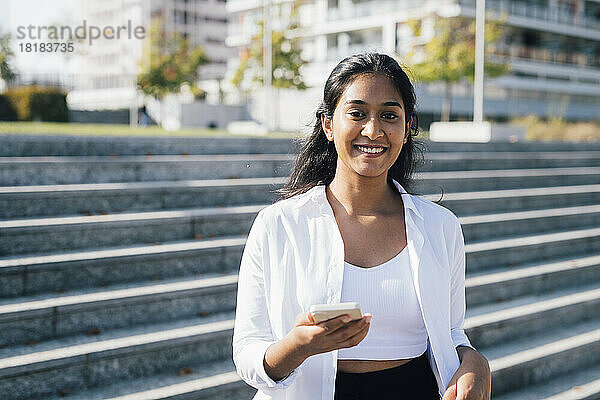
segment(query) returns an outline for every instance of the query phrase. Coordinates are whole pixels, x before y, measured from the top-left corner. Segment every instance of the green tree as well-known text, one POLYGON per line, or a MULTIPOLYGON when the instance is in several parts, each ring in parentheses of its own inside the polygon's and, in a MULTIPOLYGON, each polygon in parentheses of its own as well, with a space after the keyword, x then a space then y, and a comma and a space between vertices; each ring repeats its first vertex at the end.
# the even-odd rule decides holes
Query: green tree
MULTIPOLYGON (((473 83, 475 66, 475 20, 461 17, 442 18, 435 17, 433 38, 422 46, 422 58, 416 63, 411 63, 416 57, 416 49, 412 50, 408 57, 411 68, 417 80, 425 82, 443 82, 445 87, 441 121, 449 121, 450 114, 451 94, 452 84, 465 78, 473 83)), ((494 52, 495 44, 502 34, 501 21, 496 21, 486 18, 485 34, 486 60, 484 66, 485 74, 490 77, 496 77, 508 72, 510 67, 506 64, 493 63, 487 60, 489 55, 494 52)), ((422 20, 414 21, 408 23, 414 36, 421 36, 422 20)))
MULTIPOLYGON (((282 30, 272 30, 272 86, 276 88, 289 88, 299 90, 307 89, 300 72, 300 67, 307 63, 301 58, 300 39, 293 36, 293 31, 299 27, 298 7, 302 4, 297 0, 290 4, 289 25, 282 30)), ((258 22, 259 32, 251 38, 251 42, 248 48, 241 50, 240 63, 231 82, 235 86, 242 91, 249 92, 250 88, 242 89, 242 82, 247 79, 258 84, 263 85, 263 52, 264 18, 258 22)), ((283 15, 281 5, 279 3, 279 15, 283 15)))
POLYGON ((209 62, 209 60, 201 46, 190 48, 188 40, 182 37, 179 33, 175 32, 169 37, 165 34, 162 21, 158 19, 152 23, 149 38, 144 48, 142 60, 149 60, 140 64, 141 70, 137 78, 138 86, 144 93, 160 99, 170 93, 178 93, 183 85, 187 84, 196 97, 202 97, 204 93, 194 85, 198 78, 198 67, 209 62))
POLYGON ((14 54, 10 46, 11 34, 6 34, 0 37, 0 78, 6 82, 9 83, 15 78, 15 74, 10 64, 14 55, 14 54))

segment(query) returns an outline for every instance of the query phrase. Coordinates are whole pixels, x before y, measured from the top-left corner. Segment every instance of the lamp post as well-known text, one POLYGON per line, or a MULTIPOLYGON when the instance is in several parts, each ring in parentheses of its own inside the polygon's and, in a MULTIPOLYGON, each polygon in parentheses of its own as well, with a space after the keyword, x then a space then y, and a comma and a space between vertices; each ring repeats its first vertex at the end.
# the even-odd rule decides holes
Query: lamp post
POLYGON ((475 62, 474 95, 473 122, 483 122, 483 96, 484 74, 485 41, 485 0, 476 0, 476 19, 475 48, 475 62))
POLYGON ((270 19, 270 12, 271 0, 263 0, 263 18, 264 22, 263 45, 263 80, 264 102, 264 124, 268 131, 271 129, 270 117, 268 103, 271 99, 272 73, 272 37, 270 19))

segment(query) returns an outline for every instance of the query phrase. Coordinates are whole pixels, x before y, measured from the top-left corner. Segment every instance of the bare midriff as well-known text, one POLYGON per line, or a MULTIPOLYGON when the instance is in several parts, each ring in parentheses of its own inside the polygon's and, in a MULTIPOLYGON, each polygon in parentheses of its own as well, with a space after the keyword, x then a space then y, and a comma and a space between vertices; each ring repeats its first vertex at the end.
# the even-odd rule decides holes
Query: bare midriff
POLYGON ((362 373, 378 371, 387 369, 397 367, 406 363, 413 359, 400 359, 398 360, 338 360, 337 365, 338 371, 342 372, 353 373, 362 373))

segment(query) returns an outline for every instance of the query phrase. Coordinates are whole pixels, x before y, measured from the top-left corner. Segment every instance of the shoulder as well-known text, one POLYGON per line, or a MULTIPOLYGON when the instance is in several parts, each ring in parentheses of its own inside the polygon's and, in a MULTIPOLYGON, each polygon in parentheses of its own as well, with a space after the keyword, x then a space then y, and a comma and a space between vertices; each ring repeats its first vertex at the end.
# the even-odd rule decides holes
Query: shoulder
POLYGON ((272 227, 282 220, 284 218, 288 218, 293 215, 298 214, 299 210, 310 200, 316 188, 312 188, 306 192, 284 199, 279 200, 274 203, 267 206, 260 210, 257 216, 257 220, 272 227))
POLYGON ((423 235, 427 237, 441 264, 450 263, 450 265, 456 265, 457 258, 464 257, 464 238, 459 218, 450 210, 438 204, 423 198, 411 195, 413 202, 420 213, 422 218, 422 229, 423 235))
POLYGON ((415 195, 409 195, 418 211, 421 215, 426 225, 430 226, 443 227, 444 230, 453 231, 460 230, 460 222, 457 216, 450 210, 442 206, 431 201, 415 195))

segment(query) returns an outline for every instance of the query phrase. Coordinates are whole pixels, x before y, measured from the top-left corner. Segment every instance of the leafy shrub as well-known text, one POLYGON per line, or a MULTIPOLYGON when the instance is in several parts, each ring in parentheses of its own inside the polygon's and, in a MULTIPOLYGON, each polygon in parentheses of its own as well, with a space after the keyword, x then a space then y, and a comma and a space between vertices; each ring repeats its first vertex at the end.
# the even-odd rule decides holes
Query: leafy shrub
POLYGON ((524 126, 527 133, 527 139, 533 141, 600 141, 600 124, 591 121, 585 122, 568 122, 560 118, 552 118, 546 121, 542 120, 538 117, 530 115, 530 116, 515 119, 511 122, 524 126))
POLYGON ((15 121, 17 118, 17 114, 15 110, 7 96, 0 95, 0 121, 15 121))
POLYGON ((5 95, 16 112, 18 120, 27 121, 44 121, 67 122, 69 114, 66 99, 66 94, 58 89, 38 86, 23 86, 6 91, 5 95))

